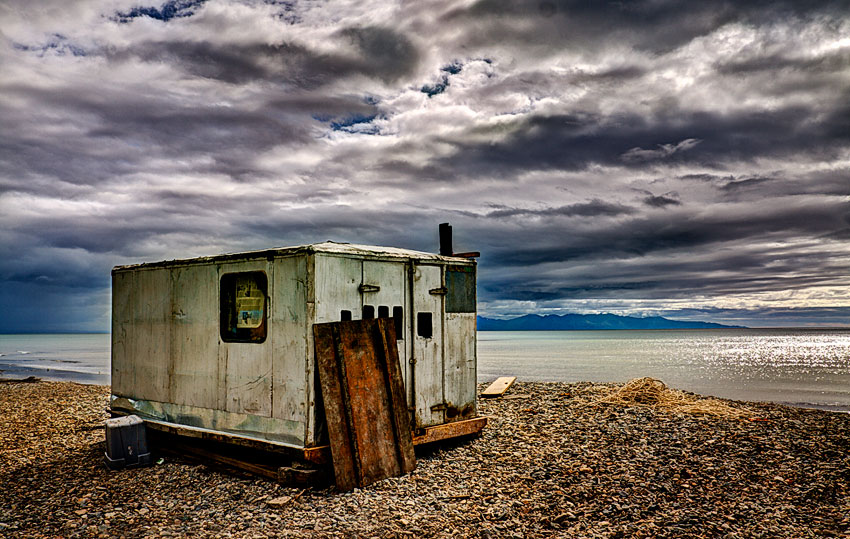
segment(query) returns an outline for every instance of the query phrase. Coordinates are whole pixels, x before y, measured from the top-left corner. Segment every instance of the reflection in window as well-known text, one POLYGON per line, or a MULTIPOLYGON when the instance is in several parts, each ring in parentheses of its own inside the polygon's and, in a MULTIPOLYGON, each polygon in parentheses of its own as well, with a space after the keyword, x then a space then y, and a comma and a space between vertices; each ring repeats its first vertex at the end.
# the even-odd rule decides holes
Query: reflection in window
POLYGON ((476 312, 476 291, 475 266, 455 266, 446 269, 445 277, 447 290, 446 303, 446 312, 453 313, 472 313, 476 312))
POLYGON ((265 341, 267 330, 267 314, 266 310, 267 298, 267 278, 264 272, 250 272, 226 274, 221 277, 220 286, 220 331, 221 339, 226 342, 240 342, 259 343, 265 341))

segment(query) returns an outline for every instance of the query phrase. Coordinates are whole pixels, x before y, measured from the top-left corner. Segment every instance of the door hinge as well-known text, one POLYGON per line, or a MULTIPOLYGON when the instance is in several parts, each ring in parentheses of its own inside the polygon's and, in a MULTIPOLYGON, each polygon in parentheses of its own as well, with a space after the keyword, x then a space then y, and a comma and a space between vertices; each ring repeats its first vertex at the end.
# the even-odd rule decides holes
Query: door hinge
POLYGON ((378 292, 380 289, 380 287, 376 285, 361 284, 358 288, 358 290, 361 294, 363 293, 378 292))
POLYGON ((431 406, 430 409, 433 412, 437 412, 446 410, 447 407, 445 403, 442 403, 431 406))
POLYGON ((431 289, 430 288, 429 293, 433 295, 446 295, 447 293, 447 288, 445 287, 440 287, 438 288, 431 289))

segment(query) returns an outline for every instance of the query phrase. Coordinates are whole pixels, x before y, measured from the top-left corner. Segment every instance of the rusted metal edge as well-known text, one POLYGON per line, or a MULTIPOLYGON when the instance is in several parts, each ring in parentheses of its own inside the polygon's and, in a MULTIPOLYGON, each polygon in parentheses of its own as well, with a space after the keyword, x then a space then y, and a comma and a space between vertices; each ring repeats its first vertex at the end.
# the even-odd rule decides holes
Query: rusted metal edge
POLYGON ((480 433, 486 425, 489 419, 486 416, 485 416, 424 428, 425 432, 413 438, 413 446, 426 444, 458 437, 466 436, 480 433))

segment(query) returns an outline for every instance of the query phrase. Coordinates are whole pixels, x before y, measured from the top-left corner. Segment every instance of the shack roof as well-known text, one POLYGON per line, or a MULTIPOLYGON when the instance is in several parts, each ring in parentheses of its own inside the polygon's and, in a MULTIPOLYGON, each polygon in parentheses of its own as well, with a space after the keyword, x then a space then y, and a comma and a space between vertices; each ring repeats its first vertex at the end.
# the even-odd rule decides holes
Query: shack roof
POLYGON ((298 254, 325 253, 343 256, 406 260, 410 259, 458 263, 475 264, 475 260, 468 258, 443 256, 438 254, 393 247, 362 245, 329 241, 298 246, 284 247, 200 257, 185 259, 179 259, 114 266, 112 273, 128 270, 135 269, 191 265, 202 263, 215 263, 287 256, 298 254))

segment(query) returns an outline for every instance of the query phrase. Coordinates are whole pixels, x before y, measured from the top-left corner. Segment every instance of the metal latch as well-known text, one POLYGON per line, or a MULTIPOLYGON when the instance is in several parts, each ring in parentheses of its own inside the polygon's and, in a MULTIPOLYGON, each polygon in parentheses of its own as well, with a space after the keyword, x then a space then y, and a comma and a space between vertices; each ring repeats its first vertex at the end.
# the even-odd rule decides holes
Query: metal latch
POLYGON ((431 289, 430 288, 429 293, 433 295, 446 295, 447 293, 447 288, 445 287, 440 287, 438 288, 431 289))
POLYGON ((380 289, 380 287, 376 285, 361 284, 358 288, 358 291, 361 293, 374 292, 378 292, 380 289))
POLYGON ((430 410, 433 412, 437 412, 446 410, 447 407, 445 403, 442 403, 431 406, 430 410))

